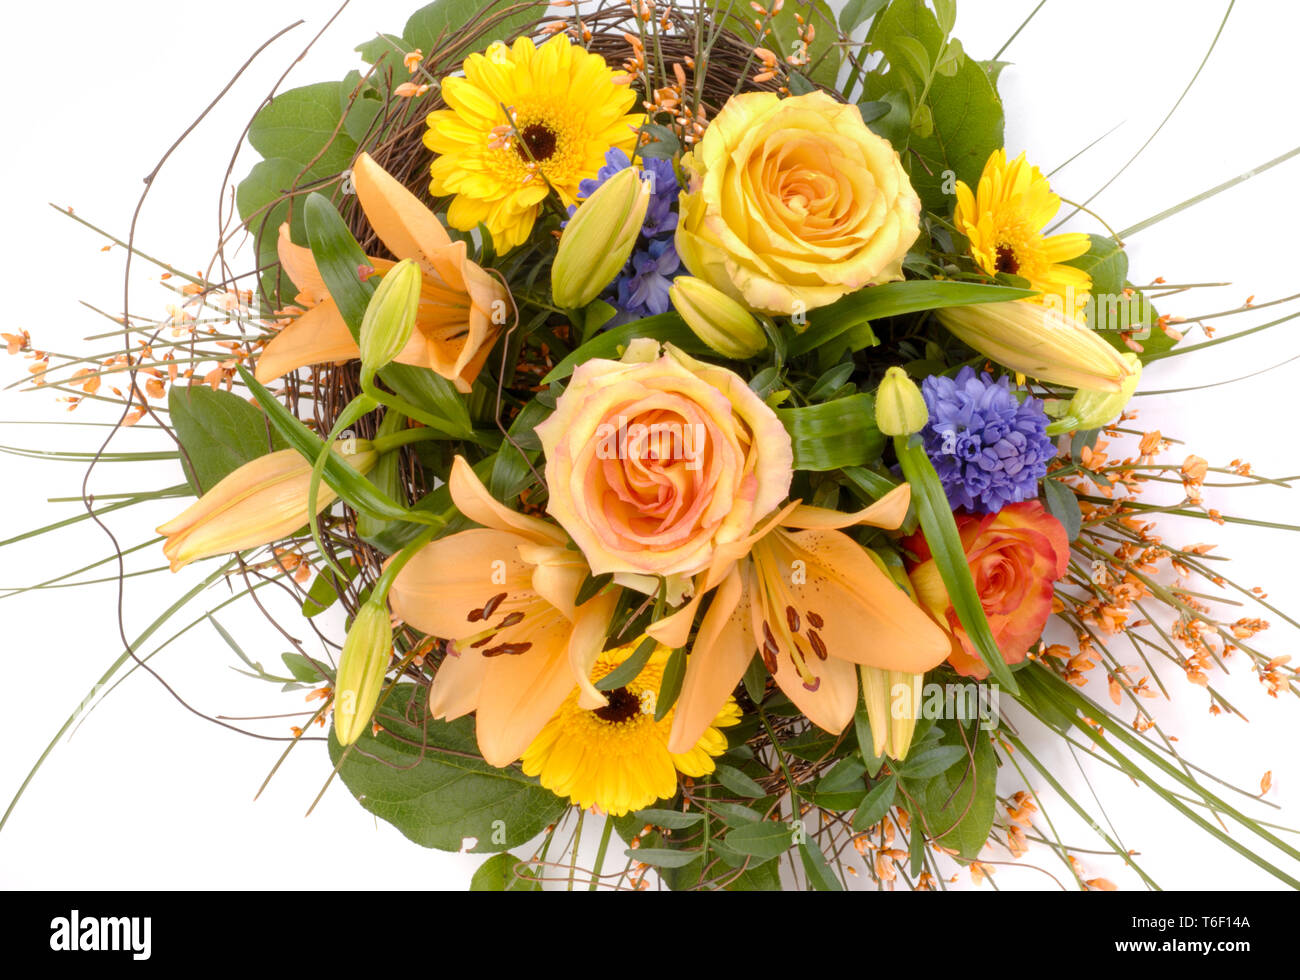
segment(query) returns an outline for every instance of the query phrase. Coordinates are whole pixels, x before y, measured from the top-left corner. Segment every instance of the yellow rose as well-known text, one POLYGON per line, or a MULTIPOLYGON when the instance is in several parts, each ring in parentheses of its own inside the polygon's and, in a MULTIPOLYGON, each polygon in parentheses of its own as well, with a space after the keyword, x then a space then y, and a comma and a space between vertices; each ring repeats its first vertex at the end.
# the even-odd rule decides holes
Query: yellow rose
POLYGON ((616 573, 625 584, 653 589, 646 576, 670 577, 670 591, 679 596, 687 578, 708 568, 716 547, 747 537, 757 522, 785 500, 791 483, 793 457, 790 436, 772 410, 732 371, 695 360, 669 344, 661 356, 657 341, 643 338, 632 341, 622 360, 591 359, 577 368, 553 415, 536 429, 546 455, 545 475, 549 493, 548 512, 562 525, 585 555, 593 574, 616 573))
POLYGON ((920 202, 891 144, 867 129, 856 106, 840 104, 821 91, 784 99, 772 93, 748 93, 732 97, 710 125, 697 149, 684 161, 691 174, 690 189, 683 194, 675 248, 690 271, 754 310, 786 316, 821 307, 866 285, 902 279, 901 261, 919 234, 920 202))

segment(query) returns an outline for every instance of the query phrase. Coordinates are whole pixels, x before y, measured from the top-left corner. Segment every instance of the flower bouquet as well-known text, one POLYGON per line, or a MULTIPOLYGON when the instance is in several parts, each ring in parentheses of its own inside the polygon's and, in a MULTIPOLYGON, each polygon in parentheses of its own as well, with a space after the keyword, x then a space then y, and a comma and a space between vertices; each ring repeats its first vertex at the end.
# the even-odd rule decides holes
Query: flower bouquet
MULTIPOLYGON (((1041 790, 1090 822, 1099 840, 1148 885, 1155 884, 1091 806, 1069 794, 1024 729, 1030 726, 1140 782, 1175 815, 1295 888, 1300 850, 1247 809, 1252 796, 1184 759, 1147 707, 1150 698, 1208 696, 1212 713, 1236 711, 1211 682, 1230 653, 1275 694, 1299 692, 1293 666, 1254 644, 1266 622, 1198 589, 1217 586, 1278 617, 1263 595, 1221 578, 1203 544, 1176 549, 1159 536, 1160 515, 1230 522, 1201 497, 1216 468, 1135 426, 1130 404, 1146 364, 1228 339, 1179 344, 1188 325, 1154 309, 1167 284, 1134 285, 1121 233, 1054 232, 1063 203, 1034 162, 1005 152, 997 61, 977 61, 953 35, 956 0, 769 0, 765 3, 436 1, 358 49, 366 64, 342 80, 277 93, 252 120, 247 138, 261 155, 233 197, 257 261, 239 276, 230 235, 207 276, 189 276, 124 244, 135 261, 159 263, 179 299, 161 320, 124 310, 117 350, 60 359, 8 334, 10 353, 29 356, 36 385, 120 406, 119 430, 150 416, 173 439, 189 502, 157 528, 170 569, 216 559, 185 603, 197 607, 217 584, 252 602, 266 583, 293 591, 315 634, 270 672, 235 648, 255 676, 310 697, 307 719, 274 731, 289 750, 323 739, 322 773, 421 846, 488 853, 473 887, 532 891, 553 880, 604 888, 946 887, 964 867, 977 882, 993 872, 991 853, 1045 847, 1073 888, 1111 889, 1053 828, 1041 790), (603 816, 594 864, 578 867, 584 817, 603 816), (1140 499, 1161 482, 1180 491, 1172 503, 1140 499)), ((113 670, 144 659, 132 646, 113 670)))

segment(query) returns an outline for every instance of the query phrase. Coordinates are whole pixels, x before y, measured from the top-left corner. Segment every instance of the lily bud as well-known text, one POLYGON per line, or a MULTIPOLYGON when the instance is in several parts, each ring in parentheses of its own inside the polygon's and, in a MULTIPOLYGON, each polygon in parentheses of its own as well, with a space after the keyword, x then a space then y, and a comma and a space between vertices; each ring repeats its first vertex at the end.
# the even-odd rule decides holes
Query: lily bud
POLYGON ((759 353, 767 347, 767 339, 760 325, 748 310, 732 298, 701 279, 688 276, 677 276, 669 290, 672 304, 698 338, 711 349, 722 356, 735 359, 746 359, 759 353))
POLYGON ((883 669, 861 665, 859 669, 873 742, 873 752, 878 757, 888 757, 897 761, 904 760, 909 752, 918 717, 920 713, 924 675, 883 669))
POLYGON ((1118 392, 1134 371, 1120 354, 1095 331, 1047 305, 1021 301, 942 308, 934 312, 940 322, 963 342, 1010 370, 1046 381, 1104 392, 1118 392))
POLYGON ((922 392, 901 367, 894 366, 888 369, 876 394, 875 407, 877 426, 880 432, 887 436, 905 436, 921 431, 928 420, 928 411, 922 392))
MULTIPOLYGON (((233 471, 176 518, 156 529, 168 539, 163 549, 173 572, 201 558, 238 552, 265 545, 294 534, 308 523, 308 497, 313 465, 294 449, 273 452, 250 462, 233 471)), ((363 475, 375 465, 379 457, 368 440, 347 439, 336 442, 333 448, 356 470, 363 475)), ((317 514, 325 510, 337 497, 327 484, 320 484, 317 499, 317 514)))
POLYGON ((413 332, 419 305, 422 282, 422 273, 418 262, 405 258, 385 274, 366 308, 359 333, 359 347, 363 367, 373 372, 380 370, 392 362, 408 343, 413 332))
POLYGON ((628 261, 644 223, 651 197, 651 184, 642 180, 636 168, 628 167, 615 173, 578 207, 562 234, 552 269, 552 293, 556 305, 564 309, 578 309, 593 301, 614 279, 628 261))
POLYGON ((1132 370, 1132 374, 1124 381, 1119 392, 1099 391, 1079 388, 1066 408, 1064 417, 1055 424, 1061 431, 1088 430, 1100 428, 1116 419, 1123 411, 1134 393, 1140 381, 1142 367, 1140 359, 1134 352, 1120 355, 1132 370))
POLYGON ((392 653, 393 639, 389 611, 383 603, 371 601, 361 607, 346 637, 339 665, 335 686, 333 717, 335 736, 342 746, 350 745, 360 737, 370 720, 379 698, 392 653))

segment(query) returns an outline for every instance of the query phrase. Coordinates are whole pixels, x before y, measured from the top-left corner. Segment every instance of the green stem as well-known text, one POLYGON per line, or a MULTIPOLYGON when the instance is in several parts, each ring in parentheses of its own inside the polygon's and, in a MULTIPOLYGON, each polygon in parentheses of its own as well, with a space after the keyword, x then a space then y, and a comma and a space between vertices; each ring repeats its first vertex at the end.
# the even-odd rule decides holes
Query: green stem
POLYGON ((377 453, 383 455, 410 444, 437 439, 439 434, 426 427, 409 429, 389 435, 376 437, 371 444, 377 453))
POLYGON ((613 829, 613 818, 606 816, 597 852, 593 874, 589 886, 588 891, 596 891, 602 872, 613 829))

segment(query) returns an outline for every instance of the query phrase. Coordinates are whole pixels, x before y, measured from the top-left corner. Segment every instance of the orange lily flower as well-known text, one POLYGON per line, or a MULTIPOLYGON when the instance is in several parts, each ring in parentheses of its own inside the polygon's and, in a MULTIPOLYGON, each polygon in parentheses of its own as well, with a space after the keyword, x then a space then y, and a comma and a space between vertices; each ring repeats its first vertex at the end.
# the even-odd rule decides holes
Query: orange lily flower
POLYGON ((577 685, 580 706, 602 708, 608 701, 588 679, 603 647, 619 593, 611 588, 578 606, 575 601, 589 570, 580 553, 567 547, 568 538, 560 528, 540 519, 512 511, 493 498, 464 459, 457 456, 448 481, 453 501, 464 515, 481 526, 434 541, 420 550, 397 576, 388 598, 395 615, 425 633, 453 641, 430 689, 430 710, 433 717, 450 720, 477 710, 477 739, 485 761, 500 768, 519 758, 577 685))
MULTIPOLYGON (((380 240, 398 258, 419 261, 424 276, 416 326, 406 347, 395 357, 398 362, 427 368, 454 382, 460 391, 468 392, 514 308, 510 293, 498 278, 468 259, 465 242, 451 240, 437 216, 364 152, 353 165, 353 182, 362 208, 380 240)), ((310 250, 292 243, 287 223, 279 230, 278 253, 282 268, 300 291, 295 301, 306 310, 272 339, 257 360, 256 377, 264 384, 305 365, 352 360, 361 354, 323 280, 310 250)), ((396 263, 372 257, 369 262, 379 274, 387 273, 396 263)))
POLYGON ((688 661, 668 746, 673 753, 695 744, 735 688, 757 650, 784 693, 816 725, 837 735, 852 719, 858 703, 857 664, 920 674, 944 661, 949 652, 948 637, 874 562, 866 550, 840 529, 859 524, 892 529, 901 525, 910 501, 910 486, 904 484, 864 510, 852 514, 791 502, 750 537, 720 548, 710 568, 697 577, 694 596, 687 605, 650 626, 647 632, 668 647, 684 647, 703 595, 715 589, 712 605, 702 619, 688 661))

